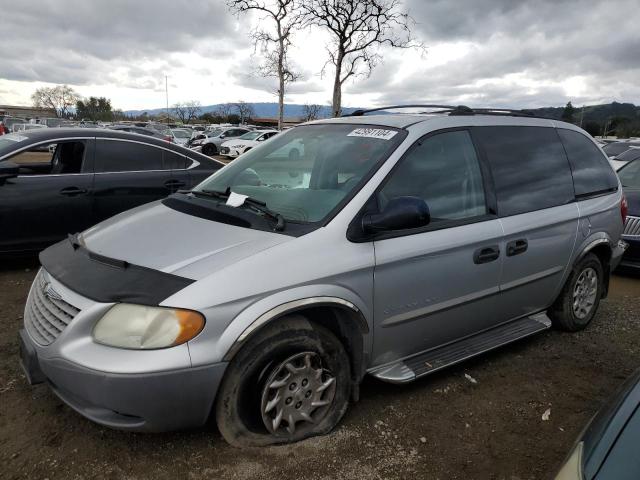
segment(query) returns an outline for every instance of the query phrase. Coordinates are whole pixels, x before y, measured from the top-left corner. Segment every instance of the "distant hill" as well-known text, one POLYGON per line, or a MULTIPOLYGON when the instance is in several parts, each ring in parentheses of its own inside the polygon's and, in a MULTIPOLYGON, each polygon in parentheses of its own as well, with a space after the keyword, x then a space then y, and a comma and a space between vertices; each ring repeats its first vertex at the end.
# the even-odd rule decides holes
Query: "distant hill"
MULTIPOLYGON (((623 103, 613 102, 608 104, 584 106, 584 114, 583 123, 592 122, 603 124, 609 120, 617 117, 640 118, 640 107, 630 103, 623 103)), ((565 107, 546 107, 534 109, 526 109, 537 115, 560 120, 565 107)), ((574 117, 574 122, 579 122, 582 114, 582 106, 574 105, 575 110, 574 117)))
MULTIPOLYGON (((273 102, 266 102, 262 103, 249 103, 253 108, 257 118, 275 118, 278 114, 278 104, 273 102)), ((285 104, 284 109, 284 116, 287 118, 300 118, 304 116, 303 111, 304 105, 300 104, 285 104)), ((128 110, 123 113, 133 116, 141 115, 145 112, 149 115, 157 115, 165 112, 165 108, 154 108, 156 109, 138 110, 128 110)), ((215 112, 222 104, 214 104, 201 107, 201 113, 215 112)), ((328 106, 321 106, 320 117, 329 117, 332 109, 328 106)), ((342 110, 346 113, 350 113, 357 109, 346 107, 342 110)))
MULTIPOLYGON (((608 104, 584 106, 583 123, 594 122, 602 124, 616 117, 640 118, 640 107, 630 103, 622 103, 615 102, 608 104)), ((278 113, 278 104, 274 102, 263 102, 261 103, 251 103, 257 118, 275 118, 278 113)), ((554 119, 560 119, 564 110, 564 106, 557 107, 544 107, 526 110, 537 115, 554 119)), ((286 118, 294 119, 303 117, 303 104, 284 104, 284 114, 286 118)), ((133 116, 141 115, 145 112, 150 115, 157 115, 165 112, 164 107, 144 110, 126 110, 125 114, 133 116)), ((201 106, 201 113, 215 112, 222 104, 201 106)), ((582 113, 582 106, 575 105, 574 122, 579 123, 582 113)), ((320 117, 329 117, 331 113, 330 106, 321 106, 320 117)), ((343 107, 344 113, 350 113, 361 107, 343 107)))

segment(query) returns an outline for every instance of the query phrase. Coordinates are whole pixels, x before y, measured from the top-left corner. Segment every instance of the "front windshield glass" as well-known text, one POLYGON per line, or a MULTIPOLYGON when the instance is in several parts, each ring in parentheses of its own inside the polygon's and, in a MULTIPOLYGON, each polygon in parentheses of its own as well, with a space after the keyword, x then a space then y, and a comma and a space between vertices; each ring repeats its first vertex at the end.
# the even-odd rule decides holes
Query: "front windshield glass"
POLYGON ((631 161, 640 158, 640 148, 634 147, 635 148, 630 148, 630 149, 617 156, 616 160, 627 161, 631 161))
POLYGON ((218 129, 211 131, 207 133, 206 132, 206 136, 211 138, 212 137, 217 137, 222 131, 222 129, 218 129))
POLYGON ((13 146, 17 142, 27 140, 27 137, 16 133, 13 133, 0 136, 0 155, 2 155, 3 150, 8 149, 6 148, 13 146))
POLYGON ((636 160, 629 163, 618 171, 618 175, 623 186, 624 187, 629 188, 640 189, 640 160, 636 160))
POLYGON ((254 140, 263 134, 263 132, 256 131, 252 131, 244 134, 242 136, 238 137, 238 140, 254 140))
POLYGON ((187 132, 182 130, 174 130, 172 131, 174 136, 180 138, 190 138, 191 135, 187 132))
POLYGON ((620 154, 628 150, 632 145, 624 142, 619 142, 617 143, 612 143, 608 144, 603 147, 603 151, 609 156, 615 156, 620 154))
POLYGON ((359 187, 366 176, 397 147, 405 136, 397 130, 387 127, 369 127, 345 124, 321 124, 297 127, 279 135, 251 150, 197 186, 195 190, 207 190, 224 191, 229 187, 233 192, 251 197, 265 203, 270 210, 280 214, 287 220, 302 222, 320 222, 355 189, 359 187))

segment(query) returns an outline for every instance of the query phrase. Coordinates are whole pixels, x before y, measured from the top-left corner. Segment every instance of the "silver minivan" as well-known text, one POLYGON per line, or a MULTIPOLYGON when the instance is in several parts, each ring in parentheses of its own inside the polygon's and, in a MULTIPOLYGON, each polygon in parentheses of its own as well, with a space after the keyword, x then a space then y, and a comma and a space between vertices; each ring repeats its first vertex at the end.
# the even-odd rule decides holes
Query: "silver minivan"
POLYGON ((568 123, 533 117, 518 111, 474 110, 464 107, 439 107, 431 114, 356 112, 351 116, 308 123, 294 128, 251 150, 194 188, 123 213, 45 250, 40 256, 42 266, 30 290, 20 336, 22 365, 31 384, 47 381, 55 393, 74 410, 99 424, 126 430, 155 431, 202 426, 213 416, 223 437, 233 445, 250 446, 290 442, 329 432, 340 421, 350 401, 358 401, 361 379, 367 374, 386 382, 405 383, 500 346, 552 327, 574 332, 588 326, 608 288, 610 271, 617 265, 626 246, 620 239, 626 212, 622 190, 605 154, 584 131, 568 123), (301 155, 287 155, 294 147, 301 155))

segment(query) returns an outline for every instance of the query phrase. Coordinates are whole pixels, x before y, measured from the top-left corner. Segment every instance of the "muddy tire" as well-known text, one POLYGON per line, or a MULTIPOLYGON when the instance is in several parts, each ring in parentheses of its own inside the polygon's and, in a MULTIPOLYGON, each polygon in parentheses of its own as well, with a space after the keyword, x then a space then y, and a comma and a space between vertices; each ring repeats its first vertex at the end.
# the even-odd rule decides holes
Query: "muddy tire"
POLYGON ((596 255, 589 253, 578 262, 574 267, 560 294, 549 311, 554 327, 561 330, 573 332, 584 329, 591 321, 596 314, 603 291, 604 275, 602 264, 596 255))
POLYGON ((337 425, 347 409, 351 390, 350 362, 341 342, 326 328, 311 322, 296 314, 279 320, 255 333, 234 357, 227 369, 218 393, 215 408, 215 415, 219 431, 228 443, 238 447, 260 446, 295 442, 309 437, 328 433, 337 425))

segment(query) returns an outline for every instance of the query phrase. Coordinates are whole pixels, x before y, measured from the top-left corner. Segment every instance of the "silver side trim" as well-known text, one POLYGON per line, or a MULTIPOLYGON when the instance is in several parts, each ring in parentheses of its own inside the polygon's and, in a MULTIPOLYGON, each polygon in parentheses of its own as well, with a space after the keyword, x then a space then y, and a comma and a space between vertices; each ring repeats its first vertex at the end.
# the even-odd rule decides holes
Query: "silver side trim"
POLYGON ((398 314, 387 318, 382 321, 381 326, 385 328, 417 319, 424 316, 438 311, 452 308, 456 306, 474 301, 486 297, 500 293, 500 288, 496 286, 481 291, 475 292, 448 300, 407 312, 398 314))
POLYGON ((262 326, 270 321, 287 313, 291 313, 302 309, 308 306, 335 306, 344 307, 354 312, 359 314, 359 328, 364 333, 368 333, 369 329, 368 325, 357 306, 350 302, 338 297, 323 296, 321 297, 310 297, 289 302, 279 305, 264 313, 250 324, 238 337, 222 360, 228 361, 234 356, 248 337, 262 326))

